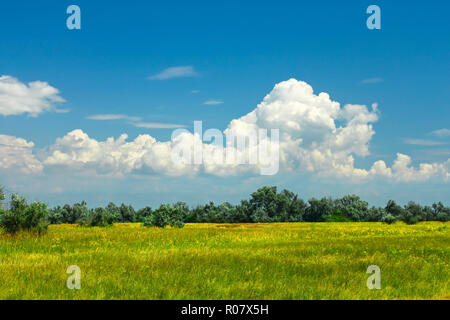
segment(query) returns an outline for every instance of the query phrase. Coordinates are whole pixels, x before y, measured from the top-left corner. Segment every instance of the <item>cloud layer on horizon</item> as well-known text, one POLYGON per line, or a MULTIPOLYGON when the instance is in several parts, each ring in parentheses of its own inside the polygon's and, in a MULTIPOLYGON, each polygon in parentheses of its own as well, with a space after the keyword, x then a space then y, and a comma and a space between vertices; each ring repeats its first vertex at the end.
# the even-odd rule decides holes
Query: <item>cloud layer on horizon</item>
MULTIPOLYGON (((342 107, 339 102, 331 100, 328 93, 322 92, 316 95, 310 85, 305 82, 292 79, 276 84, 272 90, 254 110, 240 118, 231 121, 224 133, 232 132, 245 136, 260 129, 280 129, 279 143, 270 145, 272 149, 280 152, 280 170, 284 172, 306 172, 320 176, 343 178, 354 181, 365 181, 376 178, 381 178, 396 182, 412 182, 426 181, 433 178, 448 182, 450 178, 450 159, 441 163, 420 163, 416 169, 411 165, 412 160, 409 156, 399 153, 390 168, 381 160, 376 161, 369 169, 356 168, 354 164, 355 156, 364 157, 370 155, 369 144, 375 132, 372 124, 379 119, 378 105, 374 103, 370 109, 365 105, 347 104, 342 107)), ((128 174, 147 175, 194 176, 200 174, 206 174, 218 176, 230 176, 242 174, 257 174, 262 162, 254 165, 222 164, 203 164, 193 165, 173 162, 171 158, 172 149, 182 147, 193 148, 194 144, 198 143, 211 154, 225 152, 227 148, 219 148, 215 145, 202 142, 201 136, 186 131, 170 141, 162 142, 147 134, 140 135, 131 141, 127 141, 128 136, 124 133, 116 139, 111 137, 104 141, 97 141, 81 130, 77 129, 56 140, 54 144, 44 149, 32 152, 34 144, 23 139, 4 135, 0 136, 0 171, 18 170, 23 173, 41 173, 61 169, 91 175, 123 176, 128 174)), ((245 152, 251 154, 260 142, 250 142, 245 152)))

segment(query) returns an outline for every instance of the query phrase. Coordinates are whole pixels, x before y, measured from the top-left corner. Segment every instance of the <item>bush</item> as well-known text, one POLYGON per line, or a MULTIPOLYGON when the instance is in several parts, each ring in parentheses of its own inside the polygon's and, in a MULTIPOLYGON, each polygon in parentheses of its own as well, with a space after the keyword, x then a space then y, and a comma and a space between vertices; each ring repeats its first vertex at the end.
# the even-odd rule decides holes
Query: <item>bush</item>
POLYGON ((47 219, 48 213, 47 205, 41 202, 35 202, 25 208, 23 224, 23 229, 31 231, 35 231, 40 234, 46 231, 48 227, 48 223, 47 219))
POLYGON ((16 212, 15 212, 8 210, 5 211, 1 210, 0 213, 0 227, 6 231, 6 232, 11 234, 13 235, 19 231, 20 229, 21 231, 22 223, 22 217, 16 212))
POLYGON ((335 210, 330 214, 325 216, 325 221, 328 222, 351 222, 351 219, 350 219, 343 214, 340 210, 335 210))
POLYGON ((62 208, 59 206, 56 207, 51 209, 50 209, 47 216, 47 219, 50 224, 60 224, 64 223, 63 217, 62 212, 61 214, 62 208))
POLYGON ((397 221, 397 218, 391 214, 389 213, 387 213, 383 215, 381 219, 381 222, 388 224, 391 224, 397 221))
POLYGON ((419 217, 414 215, 414 214, 407 210, 404 210, 402 220, 407 224, 411 224, 409 225, 416 224, 419 222, 419 217))
POLYGON ((441 212, 437 214, 436 220, 439 221, 443 222, 450 221, 450 215, 447 213, 445 212, 441 212))
POLYGON ((184 227, 184 222, 183 218, 185 213, 183 208, 179 206, 174 207, 169 205, 161 205, 158 209, 154 211, 151 215, 145 218, 143 225, 147 227, 153 226, 163 228, 170 224, 173 227, 181 228, 184 227))
POLYGON ((110 226, 114 223, 115 217, 108 211, 104 208, 103 207, 99 207, 90 211, 89 215, 80 221, 80 224, 83 225, 91 227, 97 226, 102 227, 110 226))
POLYGON ((144 222, 146 218, 151 216, 152 214, 152 208, 148 206, 146 207, 141 209, 137 211, 136 216, 137 223, 138 222, 144 222))
POLYGON ((147 217, 144 219, 144 223, 143 225, 147 227, 155 226, 156 227, 163 228, 169 225, 169 217, 166 211, 158 209, 154 211, 152 215, 147 217))
POLYGON ((6 210, 0 209, 0 227, 4 229, 7 232, 13 235, 21 230, 37 232, 39 235, 47 230, 48 224, 47 218, 48 214, 47 204, 39 202, 35 202, 30 205, 28 205, 25 199, 14 194, 11 196, 10 210, 6 210))
POLYGON ((172 221, 170 225, 173 227, 178 228, 183 228, 185 224, 184 223, 182 220, 177 219, 177 220, 172 221))

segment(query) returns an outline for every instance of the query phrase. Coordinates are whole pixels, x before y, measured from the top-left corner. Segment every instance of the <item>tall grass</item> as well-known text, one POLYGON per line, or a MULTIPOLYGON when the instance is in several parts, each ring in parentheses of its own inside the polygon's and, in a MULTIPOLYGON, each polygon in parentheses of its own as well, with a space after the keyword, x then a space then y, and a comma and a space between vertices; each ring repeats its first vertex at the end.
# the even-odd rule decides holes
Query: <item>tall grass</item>
POLYGON ((145 228, 138 224, 119 224, 105 228, 90 228, 67 225, 50 226, 48 233, 41 237, 28 233, 19 233, 14 236, 0 233, 0 299, 433 299, 450 297, 450 223, 427 222, 416 225, 371 223, 285 223, 232 225, 222 224, 188 224, 182 229, 145 228), (366 270, 369 265, 378 265, 381 269, 381 290, 369 290, 366 286, 366 270), (80 290, 69 290, 66 286, 68 265, 80 266, 82 274, 80 290))

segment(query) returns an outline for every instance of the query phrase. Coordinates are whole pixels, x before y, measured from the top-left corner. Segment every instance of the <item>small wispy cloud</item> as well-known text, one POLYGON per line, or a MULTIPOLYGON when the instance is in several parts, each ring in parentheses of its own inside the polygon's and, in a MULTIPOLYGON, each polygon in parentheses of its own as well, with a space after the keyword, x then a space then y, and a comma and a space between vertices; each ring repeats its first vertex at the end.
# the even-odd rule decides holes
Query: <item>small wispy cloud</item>
POLYGON ((209 100, 208 100, 204 102, 203 103, 203 104, 208 105, 216 105, 223 104, 224 102, 219 100, 211 99, 209 100))
POLYGON ((147 79, 154 80, 165 80, 174 78, 189 77, 194 77, 198 75, 193 66, 178 66, 176 67, 171 67, 164 70, 157 74, 151 76, 147 79))
POLYGON ((150 122, 142 122, 142 118, 138 117, 131 116, 123 114, 98 114, 96 115, 88 116, 87 119, 92 120, 103 121, 118 120, 122 120, 127 121, 127 123, 136 127, 141 128, 165 129, 178 128, 186 127, 185 125, 168 123, 150 122))
POLYGON ((135 117, 122 114, 98 114, 96 115, 88 116, 87 119, 92 120, 104 121, 115 120, 137 121, 139 121, 143 120, 139 117, 135 117))
POLYGON ((434 146, 441 145, 445 144, 445 143, 437 141, 424 139, 403 139, 404 143, 412 145, 429 146, 434 146))
POLYGON ((162 123, 144 122, 138 122, 134 123, 130 123, 136 127, 140 128, 155 129, 166 129, 181 128, 186 127, 186 125, 176 124, 166 123, 162 123))
POLYGON ((374 84, 383 82, 383 79, 379 77, 373 77, 375 78, 370 78, 364 79, 359 83, 363 84, 374 84))
POLYGON ((72 109, 66 108, 58 108, 54 110, 56 113, 69 113, 71 110, 72 109))
POLYGON ((430 134, 436 136, 441 137, 445 137, 450 136, 450 129, 444 128, 442 129, 440 129, 432 131, 430 134))
POLYGON ((194 94, 200 93, 200 90, 191 90, 191 93, 194 94))

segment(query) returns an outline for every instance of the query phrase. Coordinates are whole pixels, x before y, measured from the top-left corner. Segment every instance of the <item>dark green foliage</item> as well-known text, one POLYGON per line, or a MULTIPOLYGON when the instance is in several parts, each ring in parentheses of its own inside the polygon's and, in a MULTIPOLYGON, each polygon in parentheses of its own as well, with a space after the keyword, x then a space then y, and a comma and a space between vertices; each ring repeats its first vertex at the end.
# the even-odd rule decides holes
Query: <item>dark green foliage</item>
POLYGON ((144 220, 148 217, 152 215, 152 208, 148 206, 144 208, 138 210, 136 214, 136 221, 139 222, 144 222, 144 220))
POLYGON ((149 206, 136 211, 131 205, 123 204, 119 207, 111 202, 104 208, 89 209, 85 201, 72 205, 57 206, 48 211, 46 204, 38 202, 28 205, 24 198, 13 195, 8 210, 3 209, 2 200, 6 199, 0 186, 0 223, 1 227, 11 233, 15 233, 23 229, 41 232, 47 228, 47 224, 76 223, 88 226, 109 226, 116 222, 143 222, 145 226, 154 226, 163 228, 168 225, 175 227, 183 227, 185 223, 232 223, 285 222, 342 222, 359 221, 393 223, 397 221, 403 221, 408 224, 414 224, 420 221, 450 221, 450 207, 445 207, 442 202, 435 203, 430 206, 425 206, 412 202, 401 208, 394 200, 389 200, 385 207, 369 207, 367 202, 362 200, 357 195, 348 195, 334 200, 326 197, 320 199, 312 198, 306 203, 294 193, 288 190, 277 191, 277 187, 271 187, 265 186, 253 192, 248 200, 243 200, 237 205, 226 202, 217 205, 213 202, 191 208, 185 202, 177 202, 172 205, 166 204, 153 211, 149 206))
POLYGON ((372 207, 367 211, 367 215, 365 217, 362 221, 373 222, 382 221, 383 216, 387 215, 388 214, 384 208, 378 207, 372 207))
POLYGON ((432 206, 433 216, 433 220, 442 221, 442 222, 449 221, 450 221, 450 207, 445 207, 442 202, 438 202, 440 203, 434 203, 432 206))
POLYGON ((124 204, 122 204, 120 208, 120 222, 132 222, 136 221, 136 213, 134 209, 131 205, 128 206, 124 204))
POLYGON ((385 208, 385 211, 393 216, 397 218, 401 218, 403 210, 403 209, 401 206, 397 205, 395 201, 393 200, 389 200, 385 208))
POLYGON ((105 208, 108 213, 108 214, 112 216, 114 220, 114 222, 122 222, 122 216, 120 208, 115 205, 114 203, 110 202, 105 208))
POLYGON ((364 221, 368 214, 368 202, 360 200, 359 196, 353 195, 347 195, 342 198, 335 201, 335 206, 337 210, 341 211, 343 215, 351 221, 364 221))
POLYGON ((4 188, 0 186, 0 210, 1 208, 3 199, 4 201, 5 199, 5 195, 3 189, 4 188))
POLYGON ((180 203, 173 206, 166 204, 167 205, 162 205, 152 213, 152 215, 148 217, 144 220, 144 226, 153 226, 163 228, 169 225, 173 227, 181 228, 184 227, 184 220, 183 220, 186 215, 185 211, 187 207, 180 203))
POLYGON ((397 218, 393 216, 393 215, 389 213, 386 213, 382 216, 381 221, 382 222, 387 224, 391 224, 397 221, 397 218))
POLYGON ((50 224, 60 224, 64 223, 64 220, 62 212, 63 209, 59 206, 57 206, 49 210, 48 214, 47 219, 50 224))
POLYGON ((0 211, 1 216, 0 217, 0 227, 4 229, 7 233, 14 234, 21 230, 22 223, 22 219, 21 215, 16 212, 8 210, 4 211, 3 209, 2 211, 0 211))
POLYGON ((46 231, 48 226, 47 218, 48 214, 47 205, 38 201, 28 205, 26 199, 15 194, 13 194, 11 198, 9 210, 0 209, 0 227, 10 234, 14 234, 21 230, 36 232, 40 234, 46 231))
POLYGON ((89 214, 86 216, 81 220, 80 219, 80 224, 83 225, 92 227, 97 226, 101 227, 110 226, 115 222, 115 218, 109 211, 102 207, 98 207, 89 211, 89 214))
POLYGON ((308 199, 309 205, 305 210, 304 221, 313 222, 320 222, 325 221, 325 216, 334 210, 334 206, 332 200, 328 198, 323 198, 319 200, 315 198, 313 198, 309 200, 308 199))
POLYGON ((343 213, 340 210, 336 209, 331 213, 325 216, 325 221, 328 222, 350 222, 351 220, 343 213))
POLYGON ((168 205, 161 205, 159 209, 154 210, 151 216, 145 218, 144 223, 143 225, 148 227, 153 226, 161 228, 163 228, 170 224, 170 217, 171 207, 168 205))
POLYGON ((441 212, 437 214, 436 219, 438 221, 444 222, 449 221, 450 221, 450 212, 449 212, 450 210, 447 210, 447 212, 441 212))
POLYGON ((425 220, 424 217, 424 213, 421 206, 411 201, 406 205, 404 210, 403 211, 403 221, 408 224, 415 224, 421 221, 425 220))

